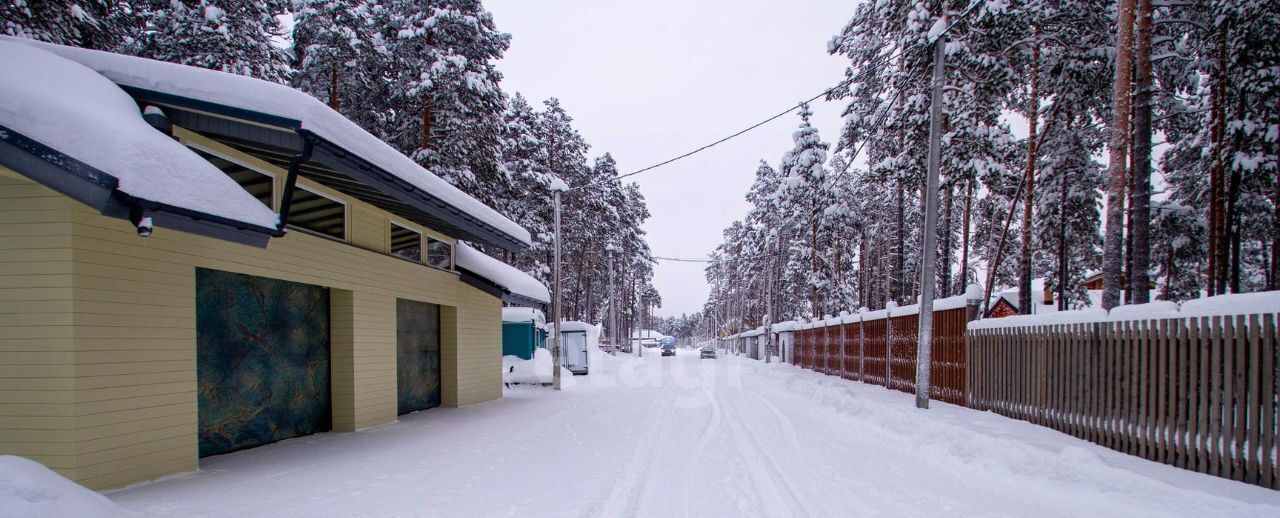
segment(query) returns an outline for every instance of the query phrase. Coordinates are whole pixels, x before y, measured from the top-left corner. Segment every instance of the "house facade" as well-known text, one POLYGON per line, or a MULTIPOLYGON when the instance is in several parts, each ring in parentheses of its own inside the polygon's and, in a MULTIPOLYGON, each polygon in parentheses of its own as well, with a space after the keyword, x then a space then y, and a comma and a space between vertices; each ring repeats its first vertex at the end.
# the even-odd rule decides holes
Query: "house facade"
MULTIPOLYGON (((99 139, 76 139, 101 122, 73 110, 36 120, 8 105, 0 110, 0 453, 27 456, 90 488, 110 488, 198 468, 200 458, 323 431, 347 432, 395 421, 398 415, 438 406, 460 406, 501 398, 502 305, 545 305, 545 291, 521 289, 501 263, 479 253, 458 254, 463 240, 516 251, 528 246, 527 232, 400 156, 392 157, 383 144, 302 93, 242 77, 115 55, 0 38, 0 58, 9 72, 51 79, 85 73, 85 83, 109 100, 135 102, 122 128, 147 123, 163 143, 142 132, 136 137, 109 120, 99 139), (189 161, 188 152, 210 167, 184 167, 185 188, 163 188, 170 174, 148 169, 146 157, 189 161), (242 190, 224 201, 201 202, 198 196, 231 186, 242 190), (257 203, 268 209, 269 226, 258 209, 229 210, 257 203), (100 150, 102 139, 121 142, 100 150)), ((58 88, 42 93, 5 78, 6 93, 61 110, 58 88)))

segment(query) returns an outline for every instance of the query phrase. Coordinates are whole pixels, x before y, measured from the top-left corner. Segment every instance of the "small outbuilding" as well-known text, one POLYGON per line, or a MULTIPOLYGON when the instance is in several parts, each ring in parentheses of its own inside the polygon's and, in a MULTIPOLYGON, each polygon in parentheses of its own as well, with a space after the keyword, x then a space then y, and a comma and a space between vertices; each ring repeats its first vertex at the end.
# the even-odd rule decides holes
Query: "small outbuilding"
POLYGON ((525 360, 532 359, 536 350, 540 348, 545 348, 548 334, 545 328, 546 322, 542 311, 533 308, 519 307, 505 307, 503 311, 503 331, 502 335, 503 351, 503 356, 515 356, 525 360))

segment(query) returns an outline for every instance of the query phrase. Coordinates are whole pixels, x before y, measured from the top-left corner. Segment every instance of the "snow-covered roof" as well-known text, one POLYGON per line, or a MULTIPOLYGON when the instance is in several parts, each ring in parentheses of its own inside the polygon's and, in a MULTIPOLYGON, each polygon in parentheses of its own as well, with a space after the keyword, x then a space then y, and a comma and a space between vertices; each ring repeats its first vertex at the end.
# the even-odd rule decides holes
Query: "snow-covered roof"
POLYGON ((586 322, 576 321, 561 321, 560 326, 562 332, 568 332, 591 331, 597 327, 586 322))
POLYGON ((0 69, 6 72, 0 85, 0 125, 110 176, 117 182, 115 189, 133 198, 218 217, 274 231, 279 221, 276 214, 216 167, 145 122, 136 102, 114 83, 88 67, 38 48, 17 44, 14 39, 0 39, 0 69))
MULTIPOLYGON (((423 168, 412 160, 313 97, 287 86, 240 75, 100 51, 58 45, 0 35, 0 42, 15 42, 45 50, 84 65, 120 85, 151 91, 298 121, 303 129, 363 159, 447 204, 527 246, 532 242, 527 230, 423 168)), ((6 76, 15 75, 6 69, 6 76)))
POLYGON ((457 266, 489 281, 512 294, 544 304, 549 304, 552 299, 546 286, 530 275, 514 267, 481 252, 462 242, 458 242, 456 253, 457 266))
POLYGON ((502 308, 502 322, 523 323, 532 323, 536 326, 540 327, 545 325, 546 320, 542 311, 534 308, 522 307, 506 307, 502 308))
POLYGON ((543 304, 549 304, 551 300, 550 292, 546 286, 532 276, 512 266, 479 251, 463 242, 459 241, 457 249, 457 266, 487 280, 508 292, 519 297, 543 304))

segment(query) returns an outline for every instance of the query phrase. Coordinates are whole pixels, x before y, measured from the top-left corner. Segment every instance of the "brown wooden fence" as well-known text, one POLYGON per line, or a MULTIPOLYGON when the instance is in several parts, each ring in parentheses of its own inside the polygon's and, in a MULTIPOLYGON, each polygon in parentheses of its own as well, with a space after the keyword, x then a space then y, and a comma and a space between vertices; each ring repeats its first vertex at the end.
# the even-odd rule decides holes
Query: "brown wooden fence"
MULTIPOLYGON (((883 386, 914 394, 918 327, 918 314, 914 314, 794 331, 793 358, 797 366, 826 374, 883 386)), ((965 327, 970 313, 969 307, 934 312, 933 345, 931 368, 931 398, 955 404, 964 404, 966 381, 965 327)))
POLYGON ((1228 317, 1206 317, 971 330, 968 334, 967 362, 970 367, 967 406, 1046 426, 1129 454, 1191 470, 1280 490, 1277 478, 1277 355, 1276 314, 1228 317))

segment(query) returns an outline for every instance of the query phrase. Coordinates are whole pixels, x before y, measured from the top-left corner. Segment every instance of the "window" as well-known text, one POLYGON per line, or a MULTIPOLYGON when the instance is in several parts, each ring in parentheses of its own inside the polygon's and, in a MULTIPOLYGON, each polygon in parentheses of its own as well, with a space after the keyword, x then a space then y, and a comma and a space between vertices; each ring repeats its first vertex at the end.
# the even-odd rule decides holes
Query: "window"
POLYGON ((392 255, 416 262, 420 262, 422 258, 422 241, 421 234, 418 232, 399 225, 393 222, 390 226, 391 243, 390 252, 392 255))
POLYGON ((341 202, 329 198, 298 185, 294 188, 289 217, 289 225, 308 231, 335 238, 341 240, 345 240, 346 224, 346 206, 341 202))
POLYGON ((192 150, 232 178, 247 192, 252 195, 269 208, 274 209, 274 177, 270 175, 210 153, 192 146, 192 150))
POLYGON ((448 243, 434 239, 428 238, 427 251, 427 264, 432 267, 449 270, 453 268, 452 246, 448 243))

